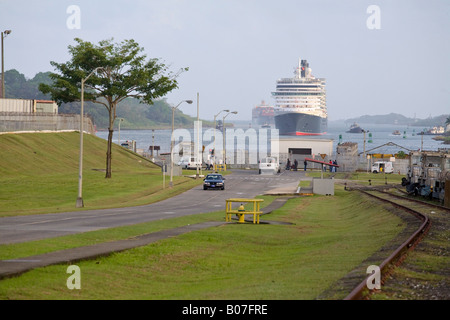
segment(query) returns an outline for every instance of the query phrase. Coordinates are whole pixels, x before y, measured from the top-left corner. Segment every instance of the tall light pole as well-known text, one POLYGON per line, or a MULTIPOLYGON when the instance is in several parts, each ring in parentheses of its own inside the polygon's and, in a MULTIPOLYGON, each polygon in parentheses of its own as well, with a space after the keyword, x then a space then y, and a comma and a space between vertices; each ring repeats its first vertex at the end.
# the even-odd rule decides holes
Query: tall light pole
POLYGON ((199 137, 200 133, 199 117, 199 93, 197 93, 197 145, 195 152, 196 152, 196 164, 197 162, 196 179, 200 178, 199 177, 199 164, 200 162, 200 167, 201 169, 203 159, 204 158, 200 159, 199 154, 199 137))
POLYGON ((420 149, 422 153, 423 151, 423 139, 424 131, 423 131, 420 133, 421 137, 421 149, 420 149))
POLYGON ((6 30, 3 32, 1 32, 1 53, 2 59, 1 63, 2 81, 2 98, 6 98, 5 93, 5 82, 4 77, 5 79, 4 72, 4 47, 3 40, 7 35, 11 33, 11 30, 6 30))
POLYGON ((76 207, 79 208, 84 207, 84 205, 82 197, 82 181, 83 159, 83 144, 84 122, 84 85, 85 81, 87 81, 89 77, 100 69, 104 69, 101 67, 97 67, 85 78, 81 80, 81 100, 80 123, 80 141, 79 164, 79 178, 78 195, 76 203, 76 207))
POLYGON ((170 178, 169 187, 172 188, 173 186, 173 148, 174 142, 173 138, 174 126, 174 115, 175 111, 181 104, 181 103, 185 102, 189 104, 191 104, 194 102, 191 100, 182 100, 176 107, 172 107, 172 125, 171 144, 171 161, 170 178))
POLYGON ((225 112, 230 112, 230 110, 226 109, 225 110, 221 110, 219 113, 214 116, 214 150, 213 148, 214 152, 214 168, 216 163, 216 160, 215 162, 216 156, 216 126, 217 126, 216 123, 216 119, 219 114, 220 116, 220 113, 225 112))
POLYGON ((235 111, 227 113, 224 117, 223 115, 222 127, 223 125, 223 165, 225 166, 224 168, 226 169, 226 154, 225 137, 225 124, 224 122, 226 117, 230 114, 235 114, 239 113, 236 111, 235 111))
POLYGON ((366 152, 365 148, 366 142, 366 133, 370 131, 369 130, 365 130, 363 129, 362 131, 364 135, 362 136, 364 136, 363 141, 363 156, 366 157, 366 152))
POLYGON ((120 147, 120 128, 121 122, 125 119, 121 118, 119 119, 118 130, 118 143, 120 147))

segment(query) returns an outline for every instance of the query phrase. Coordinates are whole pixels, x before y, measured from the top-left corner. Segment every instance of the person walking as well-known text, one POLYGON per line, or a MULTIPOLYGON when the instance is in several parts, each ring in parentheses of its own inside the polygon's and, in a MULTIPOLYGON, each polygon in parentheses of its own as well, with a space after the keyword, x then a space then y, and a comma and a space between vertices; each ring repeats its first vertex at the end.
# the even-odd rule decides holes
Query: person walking
POLYGON ((286 166, 286 170, 290 170, 291 168, 290 158, 289 160, 288 158, 286 166))
POLYGON ((307 167, 307 162, 308 161, 304 160, 304 171, 306 171, 307 167))
POLYGON ((295 159, 294 162, 294 171, 297 171, 298 163, 297 159, 295 159))

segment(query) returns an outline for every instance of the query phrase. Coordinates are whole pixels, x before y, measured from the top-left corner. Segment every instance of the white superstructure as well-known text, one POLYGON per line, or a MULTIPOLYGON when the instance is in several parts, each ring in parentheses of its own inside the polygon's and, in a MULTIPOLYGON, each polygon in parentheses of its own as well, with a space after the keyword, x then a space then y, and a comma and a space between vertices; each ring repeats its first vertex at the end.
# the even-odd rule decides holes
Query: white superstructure
POLYGON ((327 111, 325 82, 325 78, 315 78, 312 74, 311 68, 306 60, 299 60, 299 64, 295 72, 295 76, 291 78, 282 78, 277 81, 276 85, 276 89, 272 94, 276 102, 274 109, 275 122, 277 129, 281 130, 281 134, 308 135, 323 134, 327 129, 327 111))

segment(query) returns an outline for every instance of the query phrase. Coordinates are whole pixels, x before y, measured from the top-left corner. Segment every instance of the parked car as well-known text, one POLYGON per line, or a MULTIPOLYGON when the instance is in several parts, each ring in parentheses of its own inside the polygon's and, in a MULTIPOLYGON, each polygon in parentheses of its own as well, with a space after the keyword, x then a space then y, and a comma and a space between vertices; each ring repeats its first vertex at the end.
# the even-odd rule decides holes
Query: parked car
POLYGON ((275 157, 266 157, 261 160, 259 164, 259 174, 264 174, 266 173, 271 174, 275 174, 280 173, 280 169, 281 169, 277 158, 275 157))
POLYGON ((380 161, 376 161, 372 166, 372 172, 375 173, 383 173, 381 172, 389 173, 393 173, 393 166, 392 162, 380 161))
POLYGON ((201 163, 200 161, 196 161, 196 159, 195 157, 192 157, 188 158, 181 158, 179 162, 178 161, 178 166, 180 166, 184 169, 195 169, 198 167, 200 168, 202 164, 201 163))
POLYGON ((208 174, 205 178, 203 184, 203 188, 204 190, 211 189, 219 189, 224 190, 225 188, 225 178, 220 174, 215 173, 213 174, 208 174))

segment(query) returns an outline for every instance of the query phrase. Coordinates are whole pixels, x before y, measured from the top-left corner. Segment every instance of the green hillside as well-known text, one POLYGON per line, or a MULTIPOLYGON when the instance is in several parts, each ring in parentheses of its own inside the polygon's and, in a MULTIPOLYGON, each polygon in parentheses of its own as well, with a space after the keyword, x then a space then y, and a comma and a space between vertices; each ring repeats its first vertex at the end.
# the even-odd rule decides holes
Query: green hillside
POLYGON ((184 177, 174 177, 174 189, 162 189, 163 182, 160 168, 149 161, 113 143, 112 166, 112 179, 105 179, 106 154, 107 142, 103 139, 90 135, 85 135, 84 142, 83 173, 83 197, 85 208, 79 210, 75 207, 78 190, 79 148, 79 132, 70 133, 46 133, 4 134, 0 136, 0 216, 40 213, 47 213, 114 207, 140 205, 163 199, 183 191, 194 186, 198 182, 184 177))
MULTIPOLYGON (((117 117, 124 119, 121 125, 121 129, 166 129, 171 127, 172 119, 172 105, 164 99, 155 100, 152 105, 145 104, 133 98, 127 98, 120 103, 117 109, 117 117)), ((24 99, 42 99, 51 100, 51 95, 40 92, 38 88, 40 83, 51 84, 52 80, 49 76, 51 72, 41 72, 37 74, 32 79, 28 79, 17 70, 12 69, 5 72, 5 93, 7 98, 24 99)), ((86 101, 84 107, 85 113, 89 114, 98 129, 107 129, 109 125, 109 115, 107 109, 102 105, 93 103, 86 101)), ((184 105, 176 110, 174 116, 174 122, 177 127, 187 127, 192 128, 197 119, 182 112, 188 110, 191 114, 196 110, 196 106, 192 105, 188 107, 184 105)), ((59 108, 59 113, 70 114, 80 114, 80 102, 74 102, 72 103, 63 103, 59 108)), ((203 126, 213 126, 214 122, 203 120, 203 126)), ((118 120, 114 126, 118 128, 118 120)))

